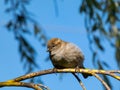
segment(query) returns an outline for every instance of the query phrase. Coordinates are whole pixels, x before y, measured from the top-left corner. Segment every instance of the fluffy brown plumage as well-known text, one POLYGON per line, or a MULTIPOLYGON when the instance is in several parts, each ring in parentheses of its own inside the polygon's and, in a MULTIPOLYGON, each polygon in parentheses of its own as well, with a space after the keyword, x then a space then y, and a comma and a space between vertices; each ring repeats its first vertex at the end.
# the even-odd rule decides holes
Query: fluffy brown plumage
MULTIPOLYGON (((83 64, 84 58, 84 56, 81 51, 79 47, 72 43, 68 42, 66 42, 58 38, 52 38, 52 39, 48 41, 47 48, 50 55, 50 58, 55 68, 63 69, 64 68, 84 68, 83 64)), ((89 75, 83 74, 84 78, 87 78, 88 76, 89 75)))

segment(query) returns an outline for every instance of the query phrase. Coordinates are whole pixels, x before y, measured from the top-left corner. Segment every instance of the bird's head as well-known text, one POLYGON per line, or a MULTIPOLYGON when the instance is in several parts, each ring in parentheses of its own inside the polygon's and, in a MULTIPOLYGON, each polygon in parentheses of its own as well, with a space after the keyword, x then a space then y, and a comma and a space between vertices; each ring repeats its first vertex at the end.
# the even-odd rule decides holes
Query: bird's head
POLYGON ((48 41, 47 46, 47 51, 50 52, 55 51, 60 48, 62 44, 64 41, 60 40, 62 39, 56 38, 52 38, 52 39, 48 41))

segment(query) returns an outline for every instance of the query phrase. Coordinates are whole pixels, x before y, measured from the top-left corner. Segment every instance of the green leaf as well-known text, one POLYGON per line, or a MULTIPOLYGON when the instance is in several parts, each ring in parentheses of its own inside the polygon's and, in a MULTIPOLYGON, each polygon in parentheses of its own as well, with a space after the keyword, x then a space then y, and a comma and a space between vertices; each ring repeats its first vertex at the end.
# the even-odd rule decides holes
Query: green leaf
POLYGON ((92 57, 92 61, 94 66, 96 66, 96 60, 97 52, 93 52, 92 57))
MULTIPOLYGON (((104 75, 102 75, 103 79, 108 85, 111 89, 112 90, 112 85, 108 77, 104 75)), ((104 70, 103 65, 104 64, 100 64, 102 63, 98 60, 98 65, 99 69, 100 69, 104 70)), ((106 90, 105 87, 103 88, 106 90)))
POLYGON ((4 11, 8 13, 12 10, 12 8, 8 8, 4 11))
POLYGON ((101 10, 102 8, 101 7, 101 3, 99 1, 99 4, 97 0, 92 0, 93 4, 97 9, 101 10))
POLYGON ((35 60, 35 57, 36 53, 34 49, 27 41, 23 36, 20 36, 18 40, 19 40, 20 44, 19 49, 21 56, 21 61, 25 62, 24 63, 24 68, 25 66, 28 70, 26 71, 29 72, 33 70, 33 67, 37 67, 38 69, 38 66, 35 60))
POLYGON ((83 1, 80 8, 80 13, 85 12, 86 12, 86 5, 84 0, 83 1))
POLYGON ((17 21, 20 25, 25 24, 26 24, 26 18, 24 14, 20 14, 22 15, 17 15, 16 19, 17 17, 17 21))
POLYGON ((102 23, 102 18, 101 17, 97 12, 96 15, 98 21, 101 26, 102 23))
POLYGON ((98 48, 102 51, 104 51, 104 49, 100 42, 100 39, 96 36, 93 37, 96 44, 98 48))
POLYGON ((102 65, 110 69, 110 66, 108 65, 109 64, 104 61, 100 62, 102 63, 102 65))
POLYGON ((22 29, 23 34, 24 33, 31 34, 31 32, 30 31, 26 29, 22 29))
POLYGON ((6 27, 9 31, 11 29, 13 25, 12 21, 9 21, 6 25, 6 27))
POLYGON ((35 23, 34 25, 34 34, 35 36, 41 32, 41 30, 35 23))
MULTIPOLYGON (((108 77, 104 75, 101 76, 103 76, 103 80, 106 82, 111 89, 112 90, 113 90, 112 87, 112 85, 108 77)), ((106 90, 105 86, 104 89, 106 90)))
POLYGON ((98 28, 97 24, 96 23, 92 26, 92 30, 93 32, 97 30, 98 28))
POLYGON ((116 52, 115 53, 118 66, 120 69, 120 35, 119 35, 116 40, 116 45, 115 43, 116 48, 116 52))

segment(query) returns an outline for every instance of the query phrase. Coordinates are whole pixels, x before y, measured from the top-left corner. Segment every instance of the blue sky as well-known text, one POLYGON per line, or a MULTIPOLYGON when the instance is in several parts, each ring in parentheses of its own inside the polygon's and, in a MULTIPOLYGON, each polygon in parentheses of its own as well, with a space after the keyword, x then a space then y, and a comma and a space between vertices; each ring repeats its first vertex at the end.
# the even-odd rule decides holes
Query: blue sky
MULTIPOLYGON (((56 0, 58 3, 58 10, 59 14, 57 17, 56 15, 53 0, 32 0, 30 4, 28 6, 28 10, 34 14, 34 18, 38 21, 39 25, 44 29, 49 38, 58 37, 64 40, 75 43, 76 44, 81 48, 85 56, 85 61, 84 63, 85 67, 93 69, 91 53, 89 49, 89 45, 84 25, 84 16, 81 14, 79 14, 79 7, 81 3, 80 0, 56 0)), ((5 15, 4 10, 5 8, 2 1, 1 0, 0 5, 3 9, 0 9, 0 17, 2 17, 0 21, 0 59, 1 61, 0 66, 0 70, 1 74, 0 77, 0 81, 4 81, 10 79, 23 75, 24 75, 25 71, 22 67, 23 66, 19 58, 20 58, 18 50, 18 44, 14 37, 13 33, 6 30, 4 26, 4 25, 9 18, 9 15, 5 15)), ((50 75, 40 76, 45 85, 49 87, 52 90, 82 90, 75 78, 70 74, 64 74, 62 80, 58 79, 60 78, 60 74, 54 74, 50 75)), ((46 69, 53 68, 53 67, 50 61, 46 62, 44 61, 48 53, 46 52, 46 48, 41 46, 39 42, 36 41, 34 37, 30 36, 28 36, 29 43, 30 41, 37 51, 38 55, 36 56, 37 60, 37 62, 40 66, 42 70, 46 69)), ((114 51, 109 45, 107 41, 103 41, 103 42, 106 47, 106 52, 100 54, 100 57, 105 57, 102 59, 106 61, 104 62, 109 62, 113 63, 109 65, 112 67, 109 69, 117 69, 116 64, 113 60, 114 60, 114 54, 113 56, 114 51)), ((96 78, 92 77, 85 79, 80 75, 79 75, 88 90, 102 90, 102 86, 101 84, 96 78)), ((114 85, 115 90, 119 90, 118 88, 119 82, 113 79, 111 79, 114 83, 113 87, 114 85)), ((19 88, 10 87, 8 88, 2 88, 2 90, 20 90, 24 88, 19 88)), ((23 89, 26 90, 33 90, 25 88, 23 89)), ((37 68, 35 71, 39 71, 37 68)))

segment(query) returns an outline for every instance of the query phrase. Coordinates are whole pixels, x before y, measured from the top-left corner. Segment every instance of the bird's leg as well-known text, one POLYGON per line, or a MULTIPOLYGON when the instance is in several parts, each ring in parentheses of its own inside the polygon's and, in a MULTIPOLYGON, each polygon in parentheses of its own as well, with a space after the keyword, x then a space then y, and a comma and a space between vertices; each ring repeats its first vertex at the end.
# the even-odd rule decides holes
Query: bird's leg
POLYGON ((53 73, 54 71, 56 76, 57 74, 57 68, 54 67, 53 69, 53 73))
POLYGON ((54 67, 53 70, 53 72, 57 73, 55 72, 57 72, 57 68, 54 67))
POLYGON ((75 67, 75 73, 78 73, 79 71, 79 67, 77 67, 79 66, 75 67))

